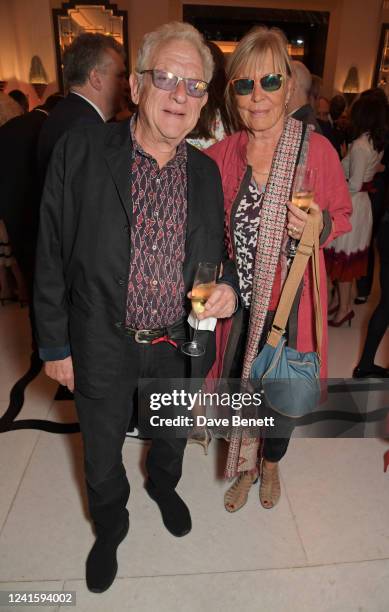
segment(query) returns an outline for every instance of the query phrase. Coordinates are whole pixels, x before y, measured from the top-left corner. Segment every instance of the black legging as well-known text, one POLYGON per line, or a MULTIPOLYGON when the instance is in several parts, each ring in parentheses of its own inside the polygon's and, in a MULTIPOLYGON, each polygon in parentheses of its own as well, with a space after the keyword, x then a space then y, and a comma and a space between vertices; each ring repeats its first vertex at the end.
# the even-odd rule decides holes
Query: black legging
POLYGON ((375 245, 377 233, 379 229, 384 210, 386 187, 387 182, 386 173, 377 173, 373 180, 373 184, 376 191, 373 193, 369 193, 371 203, 372 217, 373 221, 372 230, 372 234, 369 248, 368 259, 368 264, 366 276, 364 276, 357 280, 357 293, 358 297, 369 297, 372 287, 374 274, 375 254, 375 245))
POLYGON ((380 301, 370 320, 368 327, 367 336, 363 352, 358 367, 364 370, 369 370, 374 364, 374 359, 379 345, 389 325, 389 210, 382 221, 377 236, 377 246, 380 257, 380 278, 381 294, 380 301))
MULTIPOLYGON (((276 415, 266 408, 263 416, 268 415, 276 416, 277 426, 276 430, 273 434, 274 437, 265 437, 263 444, 262 454, 265 460, 272 462, 276 462, 280 461, 287 451, 291 435, 295 425, 294 420, 282 416, 278 414, 276 415), (284 435, 286 437, 278 437, 284 435)), ((243 309, 242 326, 231 368, 230 379, 240 379, 241 377, 245 347, 246 346, 249 320, 249 309, 243 309)), ((262 349, 264 345, 273 321, 275 312, 269 311, 267 315, 259 344, 258 352, 262 349)))

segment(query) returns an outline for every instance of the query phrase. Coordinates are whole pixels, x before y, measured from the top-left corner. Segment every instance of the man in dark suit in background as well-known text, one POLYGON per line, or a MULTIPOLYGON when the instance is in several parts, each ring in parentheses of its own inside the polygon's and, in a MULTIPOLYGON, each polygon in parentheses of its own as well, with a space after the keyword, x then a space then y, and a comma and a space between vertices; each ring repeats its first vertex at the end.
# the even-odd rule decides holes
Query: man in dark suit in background
POLYGON ((89 124, 104 123, 113 117, 121 108, 123 99, 128 90, 127 73, 124 58, 123 48, 113 37, 100 34, 85 33, 78 36, 65 51, 63 61, 63 74, 65 87, 69 92, 65 99, 61 102, 50 116, 41 133, 39 141, 38 154, 39 165, 42 176, 44 176, 52 152, 56 143, 63 134, 72 128, 89 124))
MULTIPOLYGON (((38 106, 31 111, 12 119, 0 127, 0 183, 1 187, 0 206, 0 218, 4 219, 13 252, 25 280, 28 294, 26 298, 31 298, 33 285, 34 263, 39 217, 39 207, 42 187, 39 178, 37 166, 37 150, 39 134, 50 113, 63 98, 60 94, 53 94, 47 98, 44 104, 38 106)), ((34 329, 32 306, 30 301, 30 315, 32 327, 34 329)))
MULTIPOLYGON (((331 143, 337 151, 340 159, 344 158, 346 148, 345 135, 338 129, 334 120, 337 116, 333 116, 334 110, 339 103, 339 97, 341 105, 344 100, 343 96, 336 96, 330 101, 321 95, 318 100, 318 108, 317 119, 323 134, 331 143)), ((340 112, 344 112, 345 104, 340 112)))
POLYGON ((301 61, 292 61, 293 75, 293 80, 292 93, 288 105, 288 111, 290 116, 307 124, 313 125, 315 131, 321 134, 321 129, 315 115, 315 112, 310 103, 309 97, 312 81, 312 77, 307 67, 301 61))
MULTIPOLYGON (((103 592, 113 583, 117 570, 116 549, 128 532, 129 522, 126 506, 130 489, 122 459, 122 448, 140 378, 184 378, 202 363, 211 365, 212 359, 191 360, 171 345, 183 341, 187 333, 188 292, 191 288, 199 261, 220 264, 224 258, 224 207, 220 175, 214 162, 184 140, 196 124, 207 97, 207 88, 213 72, 212 56, 201 35, 190 24, 172 23, 146 35, 137 57, 136 71, 130 77, 132 98, 140 110, 130 121, 93 126, 69 132, 58 142, 48 169, 41 208, 40 238, 38 244, 35 295, 40 353, 48 376, 75 390, 75 401, 84 443, 85 469, 89 506, 97 537, 87 559, 86 576, 88 588, 94 592, 103 592)), ((181 476, 186 439, 155 437, 152 442, 146 464, 148 475, 146 490, 159 507, 165 527, 175 536, 185 536, 191 529, 190 511, 175 490, 181 476)), ((235 309, 237 280, 233 265, 226 259, 222 276, 205 305, 206 313, 199 316, 230 317, 235 309)), ((212 356, 215 350, 214 334, 208 333, 207 351, 212 356)))

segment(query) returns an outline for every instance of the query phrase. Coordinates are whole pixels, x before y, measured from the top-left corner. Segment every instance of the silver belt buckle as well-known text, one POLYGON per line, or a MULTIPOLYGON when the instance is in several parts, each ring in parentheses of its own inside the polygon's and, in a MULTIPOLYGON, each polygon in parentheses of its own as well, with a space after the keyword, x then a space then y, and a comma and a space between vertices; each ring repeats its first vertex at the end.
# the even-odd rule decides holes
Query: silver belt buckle
POLYGON ((134 338, 137 343, 144 344, 150 343, 152 341, 152 334, 153 336, 152 330, 143 329, 135 331, 135 335, 134 338), (147 335, 145 336, 150 335, 151 337, 150 339, 141 339, 140 334, 147 335))

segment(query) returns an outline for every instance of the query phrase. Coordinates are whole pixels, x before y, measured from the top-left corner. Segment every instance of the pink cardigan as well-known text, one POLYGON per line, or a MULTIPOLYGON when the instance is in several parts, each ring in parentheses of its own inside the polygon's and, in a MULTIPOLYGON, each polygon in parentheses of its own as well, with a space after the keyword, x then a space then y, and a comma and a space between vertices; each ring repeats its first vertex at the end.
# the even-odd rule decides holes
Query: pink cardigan
MULTIPOLYGON (((325 243, 320 247, 320 287, 322 302, 323 336, 321 351, 322 358, 321 377, 327 378, 328 335, 327 330, 327 284, 323 248, 336 237, 352 230, 349 220, 352 210, 352 204, 343 170, 335 150, 327 139, 316 133, 312 133, 310 137, 307 165, 318 169, 318 176, 315 194, 315 202, 323 209, 327 209, 332 220, 332 229, 325 243)), ((246 152, 248 139, 247 132, 238 132, 209 148, 205 151, 218 165, 222 179, 224 194, 226 225, 229 234, 231 209, 238 192, 247 168, 246 152)), ((298 316, 297 349, 303 352, 316 350, 314 323, 314 308, 311 269, 309 265, 304 276, 304 284, 299 306, 298 316)), ((220 378, 222 370, 223 361, 232 319, 218 321, 216 332, 218 349, 216 361, 209 374, 209 378, 220 378)), ((230 256, 232 256, 231 235, 227 235, 227 240, 230 256)))

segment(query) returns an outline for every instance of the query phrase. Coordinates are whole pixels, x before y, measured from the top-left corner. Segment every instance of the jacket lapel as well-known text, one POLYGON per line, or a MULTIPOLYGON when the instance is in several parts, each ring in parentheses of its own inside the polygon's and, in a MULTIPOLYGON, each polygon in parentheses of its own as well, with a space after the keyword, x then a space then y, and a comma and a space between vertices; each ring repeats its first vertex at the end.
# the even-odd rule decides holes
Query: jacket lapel
POLYGON ((200 234, 203 227, 204 219, 202 212, 202 192, 201 187, 203 184, 204 178, 202 168, 198 166, 190 146, 187 146, 188 153, 187 172, 187 180, 188 184, 187 189, 188 196, 187 197, 188 202, 187 209, 187 225, 185 249, 185 258, 183 271, 185 284, 187 287, 191 285, 194 273, 193 269, 193 262, 197 262, 201 260, 201 245, 203 242, 200 234))
POLYGON ((110 133, 106 142, 106 148, 105 159, 108 166, 118 194, 130 226, 132 216, 131 193, 131 162, 132 142, 130 132, 129 121, 124 121, 116 125, 117 129, 110 133))

